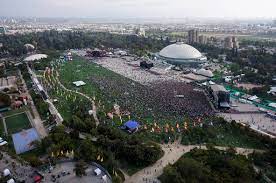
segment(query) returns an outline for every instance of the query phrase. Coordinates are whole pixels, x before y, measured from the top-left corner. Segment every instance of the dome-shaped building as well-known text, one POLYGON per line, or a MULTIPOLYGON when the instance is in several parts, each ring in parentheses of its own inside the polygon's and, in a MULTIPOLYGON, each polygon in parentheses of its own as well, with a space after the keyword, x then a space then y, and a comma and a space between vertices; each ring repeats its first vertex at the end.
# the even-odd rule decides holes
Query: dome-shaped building
POLYGON ((33 52, 35 50, 35 46, 31 44, 26 44, 25 43, 24 48, 27 52, 33 52))
POLYGON ((181 43, 183 42, 177 42, 179 43, 172 44, 162 49, 159 53, 159 58, 171 64, 178 65, 185 65, 189 66, 196 67, 200 64, 204 63, 208 59, 200 53, 197 49, 187 44, 181 43))

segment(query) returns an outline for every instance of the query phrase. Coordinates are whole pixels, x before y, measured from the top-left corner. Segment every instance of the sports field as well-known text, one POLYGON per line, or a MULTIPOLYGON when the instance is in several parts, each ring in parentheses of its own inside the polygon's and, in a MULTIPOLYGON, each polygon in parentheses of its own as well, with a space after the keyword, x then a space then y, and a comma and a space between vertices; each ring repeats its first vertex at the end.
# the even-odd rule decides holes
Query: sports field
POLYGON ((27 113, 22 113, 15 115, 5 118, 5 121, 8 133, 11 134, 21 131, 22 129, 26 129, 31 128, 31 125, 29 120, 26 114, 27 113))

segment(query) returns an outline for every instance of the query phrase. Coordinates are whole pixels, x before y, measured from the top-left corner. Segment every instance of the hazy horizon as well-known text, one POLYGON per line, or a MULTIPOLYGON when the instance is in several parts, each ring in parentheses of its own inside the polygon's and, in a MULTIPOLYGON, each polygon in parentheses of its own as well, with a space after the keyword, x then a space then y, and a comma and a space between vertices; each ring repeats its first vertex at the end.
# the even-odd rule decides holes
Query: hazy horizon
POLYGON ((194 0, 190 1, 186 0, 142 0, 138 1, 132 0, 58 0, 2 0, 0 8, 0 16, 11 17, 46 17, 53 18, 57 17, 64 18, 112 18, 116 19, 141 18, 172 18, 179 19, 188 17, 201 18, 223 18, 242 19, 265 18, 276 18, 276 12, 274 9, 276 6, 276 1, 274 0, 253 1, 247 0, 204 0, 206 1, 198 0, 194 0))

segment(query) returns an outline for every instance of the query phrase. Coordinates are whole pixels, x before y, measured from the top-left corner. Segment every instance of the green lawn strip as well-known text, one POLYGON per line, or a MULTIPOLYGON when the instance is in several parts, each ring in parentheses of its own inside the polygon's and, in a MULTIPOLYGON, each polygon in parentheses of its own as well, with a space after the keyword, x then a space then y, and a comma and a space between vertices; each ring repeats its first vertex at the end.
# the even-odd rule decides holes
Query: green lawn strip
POLYGON ((11 134, 21 131, 22 129, 26 129, 31 128, 31 125, 29 120, 26 114, 25 113, 21 113, 21 114, 16 115, 5 118, 5 120, 7 128, 9 134, 11 134))
POLYGON ((2 114, 4 118, 5 117, 10 116, 15 114, 24 112, 29 110, 31 108, 29 106, 25 106, 24 104, 24 106, 18 109, 8 111, 2 114))

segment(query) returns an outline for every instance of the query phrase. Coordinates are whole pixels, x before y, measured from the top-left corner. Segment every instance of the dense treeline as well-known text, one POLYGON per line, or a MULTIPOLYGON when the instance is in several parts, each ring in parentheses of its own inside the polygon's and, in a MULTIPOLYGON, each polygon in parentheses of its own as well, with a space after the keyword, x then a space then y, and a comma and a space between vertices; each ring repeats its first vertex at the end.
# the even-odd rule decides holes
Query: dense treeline
POLYGON ((240 155, 236 155, 234 149, 230 149, 227 151, 222 151, 212 148, 208 150, 195 149, 190 152, 186 154, 181 158, 173 165, 169 165, 165 167, 164 172, 160 177, 161 182, 166 183, 178 183, 193 182, 218 183, 225 182, 229 183, 233 182, 239 182, 250 183, 259 182, 260 177, 254 170, 251 161, 244 156, 240 155))
POLYGON ((246 144, 246 147, 251 148, 263 149, 270 148, 276 146, 276 142, 268 137, 260 135, 253 131, 251 129, 236 122, 234 120, 230 123, 226 121, 222 118, 212 118, 207 120, 205 124, 202 125, 202 127, 195 127, 188 130, 184 132, 186 134, 182 138, 182 144, 186 145, 193 144, 197 144, 208 143, 220 146, 220 145, 237 146, 244 146, 241 144, 246 144))
POLYGON ((243 50, 238 52, 238 54, 233 54, 231 53, 227 54, 227 59, 232 62, 236 64, 236 66, 234 70, 233 70, 235 74, 243 73, 245 74, 244 79, 245 82, 248 82, 260 84, 264 84, 268 85, 273 83, 272 79, 276 74, 276 54, 271 54, 266 52, 265 49, 261 48, 260 49, 254 50, 243 50))
POLYGON ((91 108, 91 104, 88 100, 87 102, 81 101, 75 101, 75 103, 70 106, 72 115, 72 117, 70 121, 67 121, 63 122, 63 124, 75 130, 82 132, 90 133, 92 132, 93 134, 93 130, 96 126, 95 120, 94 119, 92 115, 89 115, 89 113, 87 109, 89 109, 91 108))
POLYGON ((262 173, 267 176, 267 177, 273 181, 276 181, 276 147, 273 148, 275 149, 270 149, 269 151, 264 153, 260 153, 254 152, 250 157, 253 161, 256 166, 261 170, 261 174, 262 173))
POLYGON ((206 53, 207 58, 210 59, 219 59, 219 55, 221 54, 225 54, 225 53, 229 52, 229 51, 223 48, 219 48, 215 46, 207 44, 195 44, 197 43, 193 44, 193 46, 199 50, 200 52, 205 53, 206 53))
POLYGON ((38 141, 37 147, 38 147, 37 151, 42 153, 47 152, 49 156, 53 158, 51 155, 53 152, 56 156, 56 153, 62 151, 64 152, 74 150, 74 158, 77 160, 83 160, 87 162, 95 161, 101 164, 108 169, 109 172, 111 172, 115 169, 128 167, 132 167, 132 169, 136 170, 136 168, 141 167, 147 166, 157 161, 162 155, 162 150, 159 145, 146 140, 141 140, 137 135, 130 136, 124 132, 119 129, 103 125, 96 128, 98 129, 93 128, 94 132, 94 140, 88 138, 85 140, 79 139, 79 132, 75 130, 69 130, 61 126, 57 127, 46 137, 39 142, 38 141), (98 160, 99 154, 100 156, 102 160, 98 160))
POLYGON ((42 51, 52 49, 59 50, 63 50, 76 48, 99 47, 106 46, 104 47, 119 48, 128 49, 131 51, 139 54, 148 51, 157 51, 161 49, 167 45, 165 41, 148 38, 140 37, 133 35, 123 35, 106 33, 88 32, 79 32, 65 31, 59 32, 54 30, 42 32, 26 34, 22 35, 0 35, 0 43, 3 43, 3 46, 0 50, 0 56, 8 53, 15 56, 20 56, 27 52, 24 48, 24 44, 29 43, 33 44, 37 49, 42 51))
POLYGON ((130 136, 127 134, 116 128, 111 128, 107 126, 99 126, 97 130, 99 135, 99 145, 103 147, 103 148, 112 152, 114 152, 115 156, 116 159, 120 159, 123 160, 131 165, 139 166, 144 167, 142 166, 147 166, 153 163, 158 160, 161 156, 162 155, 162 151, 159 145, 157 145, 154 143, 148 142, 144 139, 139 138, 139 136, 137 135, 130 136))

